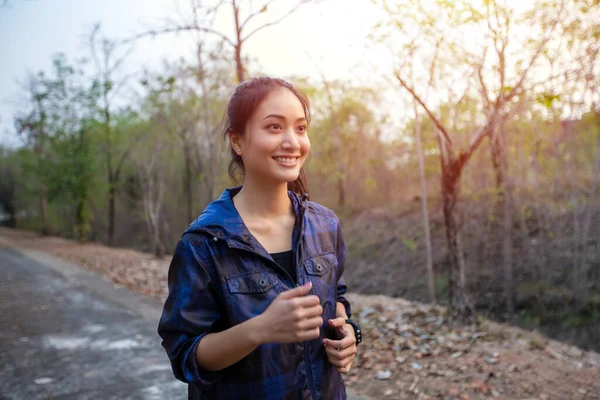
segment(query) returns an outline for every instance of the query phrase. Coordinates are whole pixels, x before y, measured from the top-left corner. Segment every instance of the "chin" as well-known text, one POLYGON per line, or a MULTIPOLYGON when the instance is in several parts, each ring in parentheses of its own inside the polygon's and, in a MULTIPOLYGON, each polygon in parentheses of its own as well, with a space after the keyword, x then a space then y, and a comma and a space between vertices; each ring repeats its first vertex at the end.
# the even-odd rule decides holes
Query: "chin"
POLYGON ((289 183, 293 182, 298 179, 299 175, 299 171, 296 173, 276 174, 276 176, 274 176, 275 180, 279 181, 282 183, 289 183))

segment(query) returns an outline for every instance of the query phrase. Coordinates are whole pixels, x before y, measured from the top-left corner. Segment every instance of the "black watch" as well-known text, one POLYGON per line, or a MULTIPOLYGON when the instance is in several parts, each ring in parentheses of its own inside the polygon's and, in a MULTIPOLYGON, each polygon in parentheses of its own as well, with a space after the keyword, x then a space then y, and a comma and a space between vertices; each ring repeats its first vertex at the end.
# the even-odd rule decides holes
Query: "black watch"
POLYGON ((357 323, 350 319, 346 319, 345 322, 353 327, 355 333, 356 341, 356 345, 360 344, 362 341, 362 330, 360 326, 357 323))

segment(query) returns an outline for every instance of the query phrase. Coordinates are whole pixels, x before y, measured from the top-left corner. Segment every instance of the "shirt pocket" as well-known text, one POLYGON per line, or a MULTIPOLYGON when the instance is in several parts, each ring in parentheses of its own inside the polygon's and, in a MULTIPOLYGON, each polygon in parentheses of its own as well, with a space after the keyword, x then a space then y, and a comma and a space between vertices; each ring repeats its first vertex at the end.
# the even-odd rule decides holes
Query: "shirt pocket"
POLYGON ((338 263, 335 253, 328 253, 309 258, 304 261, 304 267, 307 274, 311 277, 317 277, 323 280, 327 280, 334 279, 335 275, 335 271, 337 267, 338 263))
POLYGON ((238 324, 263 313, 275 298, 278 294, 276 288, 279 282, 278 278, 273 274, 266 272, 257 272, 255 273, 247 273, 226 278, 226 282, 228 291, 228 300, 230 311, 231 325, 238 324))
POLYGON ((323 312, 322 316, 324 321, 323 328, 327 329, 329 325, 327 320, 335 317, 336 308, 337 272, 338 261, 335 253, 332 252, 319 255, 305 259, 303 264, 308 277, 313 284, 312 293, 319 297, 321 306, 323 307, 323 312))
POLYGON ((237 293, 242 294, 258 294, 267 292, 277 284, 278 280, 274 275, 267 272, 258 272, 256 273, 249 273, 237 276, 227 278, 227 285, 230 293, 233 294, 237 293))

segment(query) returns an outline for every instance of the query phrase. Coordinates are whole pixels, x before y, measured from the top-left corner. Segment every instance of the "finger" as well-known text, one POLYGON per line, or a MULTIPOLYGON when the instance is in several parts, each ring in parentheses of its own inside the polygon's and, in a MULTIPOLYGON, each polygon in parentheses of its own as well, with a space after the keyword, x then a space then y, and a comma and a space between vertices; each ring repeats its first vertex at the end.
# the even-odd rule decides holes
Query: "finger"
POLYGON ((319 316, 311 318, 301 321, 298 325, 298 329, 302 330, 317 329, 323 325, 323 319, 319 316))
POLYGON ((354 357, 355 356, 350 356, 352 357, 347 357, 343 359, 338 359, 330 357, 328 357, 329 362, 336 367, 339 368, 347 367, 353 361, 354 357))
POLYGON ((329 362, 337 368, 349 367, 348 368, 348 370, 354 359, 354 356, 351 356, 340 360, 332 358, 328 358, 329 362))
POLYGON ((341 374, 345 374, 349 373, 351 368, 352 368, 352 362, 349 362, 351 363, 345 366, 346 367, 336 368, 341 374))
POLYGON ((338 350, 334 348, 328 347, 325 348, 328 355, 329 356, 336 359, 342 360, 347 358, 352 357, 356 354, 356 346, 350 346, 350 347, 343 349, 338 350))
POLYGON ((316 317, 321 317, 323 312, 322 306, 318 305, 313 307, 307 308, 303 308, 297 309, 293 311, 293 315, 296 321, 299 322, 308 319, 316 317))
POLYGON ((324 344, 327 346, 340 349, 344 349, 351 346, 355 344, 356 340, 356 338, 351 335, 350 335, 338 340, 324 339, 324 344))
POLYGON ((310 280, 309 282, 303 285, 280 293, 278 297, 284 299, 290 299, 302 296, 304 296, 309 293, 312 287, 312 284, 310 280))
POLYGON ((333 319, 331 319, 328 321, 331 327, 343 327, 346 323, 344 318, 340 317, 333 319))
POLYGON ((313 306, 320 305, 320 300, 318 296, 314 295, 305 295, 307 296, 297 297, 292 299, 294 306, 300 307, 304 308, 313 306))
POLYGON ((318 339, 320 336, 320 329, 318 328, 312 328, 314 329, 306 330, 300 330, 297 334, 298 341, 306 341, 318 339))

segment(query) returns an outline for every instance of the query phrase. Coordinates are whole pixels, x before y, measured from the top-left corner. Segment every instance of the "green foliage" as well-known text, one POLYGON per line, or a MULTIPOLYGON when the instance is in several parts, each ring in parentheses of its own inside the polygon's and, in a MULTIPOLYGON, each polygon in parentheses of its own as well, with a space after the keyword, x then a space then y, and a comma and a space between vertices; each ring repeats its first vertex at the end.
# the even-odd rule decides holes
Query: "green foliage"
POLYGON ((436 294, 437 297, 441 297, 442 295, 446 294, 449 286, 449 279, 447 275, 435 275, 434 281, 436 294))
POLYGON ((533 312, 529 310, 521 310, 519 313, 519 325, 523 326, 529 329, 535 329, 540 326, 541 318, 533 312))
POLYGON ((407 249, 411 250, 412 251, 416 251, 418 246, 416 242, 408 238, 404 237, 402 237, 402 240, 407 249))

